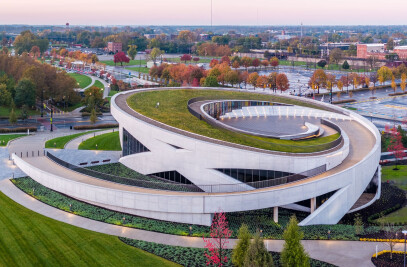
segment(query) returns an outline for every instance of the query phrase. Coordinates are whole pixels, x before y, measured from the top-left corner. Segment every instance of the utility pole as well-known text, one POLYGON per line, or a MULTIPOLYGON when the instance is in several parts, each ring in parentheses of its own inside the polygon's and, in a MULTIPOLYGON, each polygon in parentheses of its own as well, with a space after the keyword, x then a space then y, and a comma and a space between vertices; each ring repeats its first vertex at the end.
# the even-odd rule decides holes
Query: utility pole
POLYGON ((51 106, 51 110, 50 125, 50 131, 53 132, 53 109, 51 106))

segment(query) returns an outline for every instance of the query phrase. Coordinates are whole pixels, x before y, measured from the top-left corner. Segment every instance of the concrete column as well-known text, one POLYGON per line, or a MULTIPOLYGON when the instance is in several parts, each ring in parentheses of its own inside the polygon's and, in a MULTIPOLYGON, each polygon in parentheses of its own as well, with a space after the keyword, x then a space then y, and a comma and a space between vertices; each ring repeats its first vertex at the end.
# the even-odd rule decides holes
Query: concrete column
POLYGON ((311 207, 310 210, 311 208, 311 213, 313 213, 315 211, 316 207, 316 197, 312 198, 311 199, 311 207))
POLYGON ((278 223, 278 207, 274 207, 273 212, 273 219, 275 223, 278 223))

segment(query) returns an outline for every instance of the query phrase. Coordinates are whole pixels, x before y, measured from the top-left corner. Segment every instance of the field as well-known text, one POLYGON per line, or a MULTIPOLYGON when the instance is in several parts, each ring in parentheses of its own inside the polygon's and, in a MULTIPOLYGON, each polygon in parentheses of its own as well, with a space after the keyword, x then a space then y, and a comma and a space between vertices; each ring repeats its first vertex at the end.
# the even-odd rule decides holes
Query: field
POLYGON ((146 67, 128 67, 125 69, 135 71, 148 74, 150 69, 146 67))
POLYGON ((59 137, 49 140, 45 143, 45 148, 52 148, 63 149, 68 142, 80 136, 82 136, 91 133, 96 132, 98 131, 86 131, 88 132, 84 132, 70 135, 66 136, 59 137))
MULTIPOLYGON (((142 65, 146 65, 146 60, 141 60, 141 61, 136 59, 134 60, 130 60, 129 63, 123 63, 123 66, 140 65, 140 64, 142 65)), ((103 61, 100 61, 100 62, 105 64, 109 66, 115 66, 115 64, 113 60, 107 60, 103 61)), ((116 66, 120 66, 120 63, 117 63, 116 66)))
MULTIPOLYGON (((10 107, 0 106, 0 117, 7 117, 8 119, 10 112, 10 107)), ((40 115, 40 111, 34 110, 29 109, 28 112, 29 116, 36 115, 40 115)), ((19 116, 21 115, 21 110, 20 108, 16 108, 15 111, 16 115, 19 116)))
POLYGON ((173 263, 154 255, 124 244, 116 237, 98 233, 86 230, 57 221, 35 213, 16 203, 0 192, 0 227, 1 231, 0 240, 0 266, 7 266, 98 266, 179 266, 173 263))
POLYGON ((7 146, 8 142, 11 140, 24 136, 24 134, 7 134, 5 135, 0 135, 0 147, 5 146, 7 146))
POLYGON ((117 151, 121 151, 121 147, 119 137, 119 133, 120 132, 116 131, 115 132, 103 134, 86 140, 80 144, 78 149, 83 150, 100 150, 117 151))
POLYGON ((299 141, 285 140, 270 138, 266 138, 242 134, 222 129, 215 128, 206 123, 205 121, 199 120, 190 113, 187 108, 187 101, 192 98, 201 96, 229 99, 247 99, 266 100, 293 104, 306 105, 306 104, 296 101, 284 99, 274 96, 256 94, 240 92, 214 91, 200 90, 169 90, 167 91, 160 91, 137 93, 130 97, 127 101, 130 107, 138 112, 151 118, 172 126, 191 132, 217 139, 249 146, 270 150, 291 152, 295 153, 320 151, 326 149, 326 144, 339 138, 338 134, 309 140, 299 141), (160 109, 155 108, 156 102, 160 102, 160 109))
POLYGON ((89 77, 85 75, 74 73, 68 73, 68 75, 69 75, 75 79, 79 85, 77 85, 81 88, 84 88, 90 85, 92 81, 93 80, 89 77))
POLYGON ((398 166, 399 170, 394 170, 392 169, 396 166, 383 166, 382 169, 382 181, 384 182, 388 181, 392 181, 400 188, 406 191, 407 191, 407 165, 400 165, 398 166))

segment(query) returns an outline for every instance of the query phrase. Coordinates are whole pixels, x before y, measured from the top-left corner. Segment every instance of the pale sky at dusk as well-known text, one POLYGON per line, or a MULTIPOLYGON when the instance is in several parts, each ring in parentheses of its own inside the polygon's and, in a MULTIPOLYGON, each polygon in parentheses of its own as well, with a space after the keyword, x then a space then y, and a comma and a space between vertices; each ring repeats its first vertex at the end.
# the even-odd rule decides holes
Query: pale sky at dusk
MULTIPOLYGON (((72 25, 210 25, 210 0, 116 0, 69 0, 0 0, 0 24, 64 24, 68 22, 72 25)), ((382 1, 374 0, 248 0, 213 0, 213 25, 297 25, 302 22, 307 25, 399 25, 407 23, 404 14, 407 7, 407 0, 399 0, 382 1)))

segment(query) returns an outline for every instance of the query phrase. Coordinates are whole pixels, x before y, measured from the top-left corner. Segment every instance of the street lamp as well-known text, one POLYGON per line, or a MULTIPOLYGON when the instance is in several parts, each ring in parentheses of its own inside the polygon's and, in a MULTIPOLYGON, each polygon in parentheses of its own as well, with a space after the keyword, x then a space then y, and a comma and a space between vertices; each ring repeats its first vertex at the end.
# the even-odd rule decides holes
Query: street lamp
POLYGON ((406 242, 407 230, 403 230, 402 232, 404 235, 405 239, 404 254, 404 267, 406 266, 406 242))

